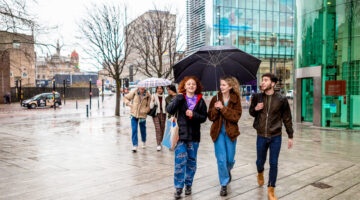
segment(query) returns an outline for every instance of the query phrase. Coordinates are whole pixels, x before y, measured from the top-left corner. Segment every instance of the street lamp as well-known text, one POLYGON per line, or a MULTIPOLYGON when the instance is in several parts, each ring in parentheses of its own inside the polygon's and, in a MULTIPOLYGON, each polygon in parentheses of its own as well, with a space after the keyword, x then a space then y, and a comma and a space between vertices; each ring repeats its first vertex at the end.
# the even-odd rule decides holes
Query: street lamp
POLYGON ((218 31, 218 42, 220 46, 221 44, 221 37, 220 22, 220 6, 217 6, 217 13, 218 27, 219 28, 218 31))
POLYGON ((92 84, 92 80, 90 77, 89 82, 89 95, 90 103, 89 101, 90 105, 89 108, 91 111, 91 105, 92 91, 91 82, 92 84))
POLYGON ((53 104, 54 110, 56 110, 55 97, 55 92, 56 88, 55 77, 53 79, 53 93, 52 91, 53 95, 53 104))
POLYGON ((274 60, 274 47, 276 43, 277 39, 277 37, 276 33, 272 33, 270 39, 271 44, 272 48, 271 51, 270 66, 270 72, 273 73, 273 67, 274 69, 274 73, 276 76, 276 70, 274 61, 275 63, 276 59, 276 57, 274 60))
POLYGON ((104 79, 102 79, 102 90, 101 88, 102 94, 102 103, 104 100, 104 79))

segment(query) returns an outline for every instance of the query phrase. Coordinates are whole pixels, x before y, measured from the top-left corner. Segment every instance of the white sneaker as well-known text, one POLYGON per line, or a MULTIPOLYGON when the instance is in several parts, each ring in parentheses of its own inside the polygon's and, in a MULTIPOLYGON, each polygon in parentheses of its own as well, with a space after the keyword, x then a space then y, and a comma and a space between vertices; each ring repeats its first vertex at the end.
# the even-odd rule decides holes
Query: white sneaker
POLYGON ((136 153, 137 151, 137 146, 133 146, 132 151, 132 152, 136 153))
POLYGON ((157 147, 157 151, 161 151, 162 148, 161 145, 158 145, 157 147))
POLYGON ((146 148, 146 143, 144 141, 142 144, 142 148, 146 148))

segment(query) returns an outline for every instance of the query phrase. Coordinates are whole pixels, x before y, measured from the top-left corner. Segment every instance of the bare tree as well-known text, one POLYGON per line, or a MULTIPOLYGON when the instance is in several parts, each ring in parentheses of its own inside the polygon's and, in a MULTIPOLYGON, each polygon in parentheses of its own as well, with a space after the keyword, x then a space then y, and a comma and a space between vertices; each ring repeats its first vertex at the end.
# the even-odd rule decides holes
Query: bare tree
POLYGON ((181 35, 181 32, 176 30, 176 15, 170 13, 170 11, 161 11, 156 9, 147 12, 136 19, 128 26, 132 37, 131 41, 134 51, 132 52, 138 56, 134 64, 136 68, 136 70, 148 77, 152 77, 154 76, 166 78, 171 78, 172 72, 171 66, 183 56, 183 52, 181 53, 177 52, 179 39, 181 35))
POLYGON ((126 11, 127 11, 126 6, 122 6, 122 8, 118 5, 109 5, 108 3, 104 3, 100 5, 93 4, 88 10, 87 14, 88 15, 81 19, 79 27, 82 37, 80 37, 86 41, 87 46, 83 47, 85 52, 95 60, 108 74, 108 76, 114 79, 116 83, 116 102, 115 115, 120 116, 120 100, 121 76, 131 48, 124 48, 130 45, 128 41, 129 37, 128 29, 126 27, 126 22, 127 18, 126 11))
MULTIPOLYGON (((35 36, 41 34, 49 34, 49 31, 56 29, 58 27, 52 27, 44 26, 39 24, 35 15, 29 12, 29 3, 37 4, 37 0, 0 0, 0 30, 6 32, 12 33, 17 38, 16 41, 20 46, 20 44, 29 45, 34 45, 41 49, 45 48, 46 50, 50 52, 49 46, 50 47, 56 48, 56 46, 45 42, 37 41, 36 40, 35 36)), ((5 41, 0 39, 0 44, 3 48, 3 52, 6 52, 9 47, 11 50, 13 45, 17 45, 11 40, 5 41)), ((25 51, 24 53, 27 58, 33 59, 32 55, 28 56, 25 51)))
POLYGON ((33 16, 32 16, 28 13, 27 4, 25 4, 29 1, 23 0, 0 0, 0 22, 1 20, 0 28, 1 30, 13 32, 27 32, 31 31, 32 32, 35 27, 35 21, 33 16))

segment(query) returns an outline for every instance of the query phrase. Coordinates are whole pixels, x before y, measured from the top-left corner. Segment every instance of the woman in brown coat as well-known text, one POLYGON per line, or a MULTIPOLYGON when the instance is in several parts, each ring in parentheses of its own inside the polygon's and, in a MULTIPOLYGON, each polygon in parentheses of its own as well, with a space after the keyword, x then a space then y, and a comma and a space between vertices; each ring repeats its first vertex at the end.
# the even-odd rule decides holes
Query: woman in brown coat
POLYGON ((221 187, 220 196, 227 196, 227 186, 231 180, 231 174, 230 172, 234 165, 235 161, 234 159, 236 150, 236 140, 240 133, 238 123, 242 113, 239 84, 236 78, 229 76, 220 78, 220 90, 217 95, 213 97, 209 105, 208 116, 209 120, 213 122, 211 126, 210 133, 212 139, 214 143, 215 152, 218 168, 218 174, 221 187))

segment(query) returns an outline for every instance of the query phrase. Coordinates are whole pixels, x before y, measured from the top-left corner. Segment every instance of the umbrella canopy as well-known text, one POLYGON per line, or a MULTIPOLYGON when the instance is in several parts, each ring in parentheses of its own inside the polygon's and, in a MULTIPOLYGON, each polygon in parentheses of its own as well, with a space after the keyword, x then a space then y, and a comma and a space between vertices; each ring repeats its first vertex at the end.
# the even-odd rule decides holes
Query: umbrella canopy
POLYGON ((138 81, 137 87, 153 87, 162 86, 166 86, 171 84, 171 81, 167 79, 161 78, 157 78, 151 77, 153 78, 148 78, 143 80, 139 82, 138 81))
POLYGON ((257 58, 232 46, 204 46, 194 53, 176 63, 173 67, 175 82, 178 83, 186 76, 195 76, 199 78, 203 86, 205 91, 215 91, 219 89, 219 77, 226 75, 230 75, 236 77, 241 84, 254 80, 261 61, 257 58))

